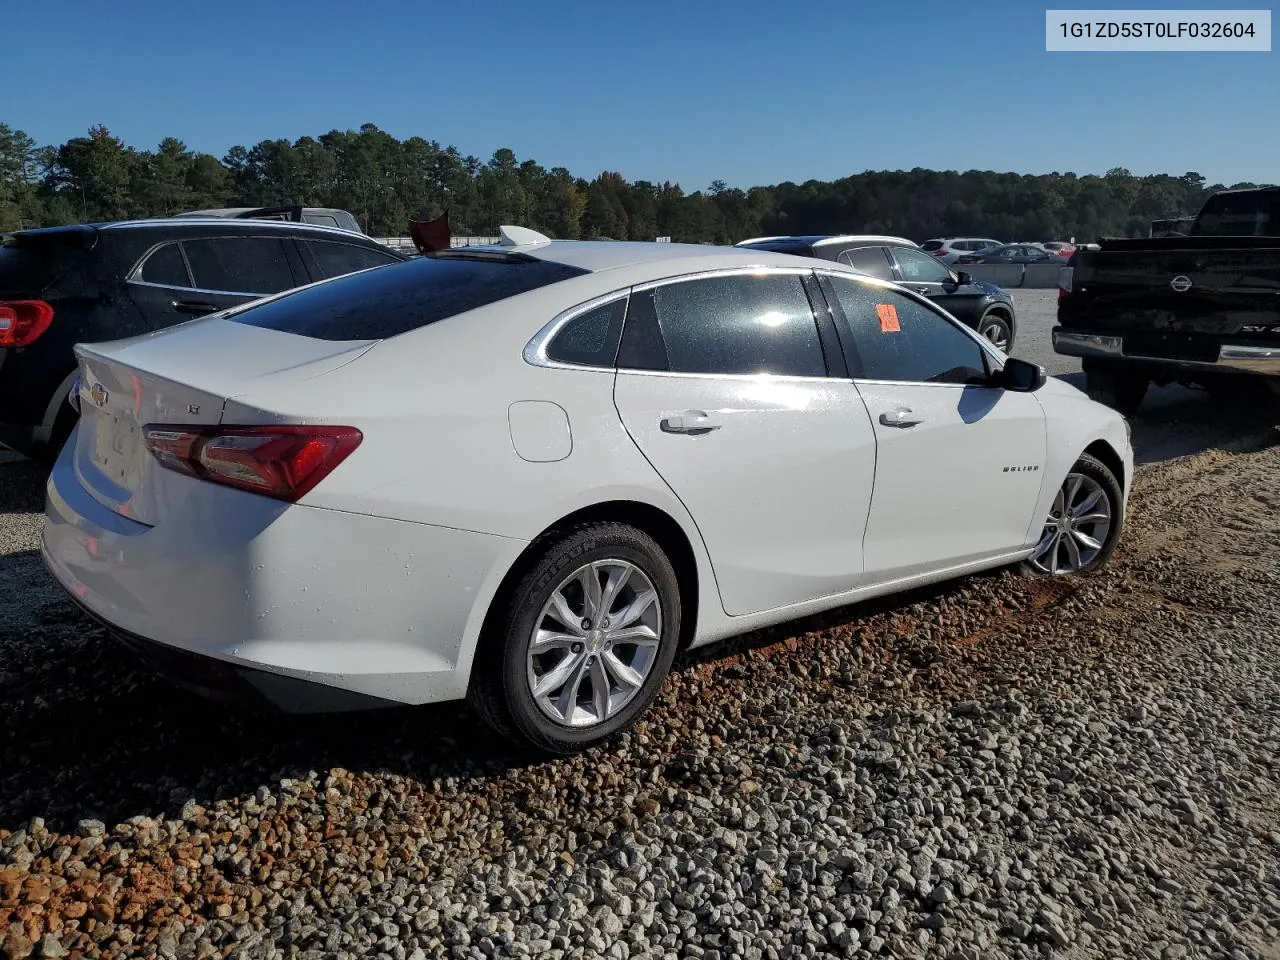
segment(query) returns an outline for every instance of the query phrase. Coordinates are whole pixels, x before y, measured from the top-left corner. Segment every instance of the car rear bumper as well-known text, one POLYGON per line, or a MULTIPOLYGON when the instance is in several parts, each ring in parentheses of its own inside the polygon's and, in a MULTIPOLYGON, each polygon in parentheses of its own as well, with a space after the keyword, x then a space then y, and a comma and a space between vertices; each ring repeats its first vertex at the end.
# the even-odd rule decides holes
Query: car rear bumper
POLYGON ((1081 357, 1125 360, 1198 369, 1270 375, 1280 375, 1280 346, 1263 346, 1222 342, 1217 347, 1216 356, 1191 357, 1174 355, 1162 356, 1152 350, 1140 351, 1127 350, 1124 336, 1107 333, 1094 333, 1055 327, 1052 332, 1054 351, 1060 354, 1081 357))
POLYGON ((507 538, 279 502, 211 485, 206 508, 187 500, 162 524, 151 527, 123 517, 94 500, 79 482, 73 463, 74 434, 49 476, 41 554, 50 572, 75 601, 180 681, 208 695, 249 694, 289 709, 334 709, 363 700, 413 704, 459 699, 466 694, 473 642, 494 584, 525 544, 507 538))

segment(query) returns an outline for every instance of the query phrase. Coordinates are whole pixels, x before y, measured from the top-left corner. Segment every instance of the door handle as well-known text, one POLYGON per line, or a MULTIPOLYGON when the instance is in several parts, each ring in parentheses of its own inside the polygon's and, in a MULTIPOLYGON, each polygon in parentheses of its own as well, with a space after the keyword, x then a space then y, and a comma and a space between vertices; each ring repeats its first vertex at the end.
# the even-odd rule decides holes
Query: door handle
POLYGON ((688 410, 679 415, 664 417, 659 424, 662 432, 682 434, 702 434, 718 428, 722 425, 717 422, 704 411, 688 410))
POLYGON ((882 425, 903 428, 912 427, 922 422, 921 418, 914 416, 910 408, 900 407, 895 410, 881 413, 879 421, 882 425))
POLYGON ((191 301, 173 301, 171 305, 175 311, 188 314, 199 315, 215 312, 220 308, 217 305, 209 302, 191 301))
POLYGON ((916 291, 924 295, 928 295, 931 291, 931 287, 927 285, 923 285, 915 287, 916 291))

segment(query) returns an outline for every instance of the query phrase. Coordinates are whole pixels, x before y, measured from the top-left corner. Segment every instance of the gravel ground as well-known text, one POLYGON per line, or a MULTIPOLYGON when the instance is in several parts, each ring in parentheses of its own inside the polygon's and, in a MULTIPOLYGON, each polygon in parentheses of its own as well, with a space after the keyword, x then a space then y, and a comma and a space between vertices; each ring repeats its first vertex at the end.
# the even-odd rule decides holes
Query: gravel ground
POLYGON ((270 717, 190 699, 140 671, 52 588, 37 559, 41 474, 25 462, 0 467, 0 675, 0 956, 317 957, 939 957, 1280 957, 1280 470, 1277 419, 1250 409, 1224 410, 1191 391, 1174 391, 1134 424, 1141 466, 1128 531, 1110 569, 1089 581, 1025 581, 1006 574, 975 577, 741 638, 680 662, 648 718, 615 745, 575 759, 530 763, 510 754, 453 706, 331 717, 270 717))

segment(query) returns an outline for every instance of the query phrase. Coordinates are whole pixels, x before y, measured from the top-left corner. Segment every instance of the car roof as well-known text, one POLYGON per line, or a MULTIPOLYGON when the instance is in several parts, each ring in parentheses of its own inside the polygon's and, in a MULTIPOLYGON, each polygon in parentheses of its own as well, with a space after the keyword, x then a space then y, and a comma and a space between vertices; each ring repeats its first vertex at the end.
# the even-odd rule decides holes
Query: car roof
POLYGON ((104 231, 141 228, 191 230, 199 229, 203 232, 213 229, 234 233, 242 233, 248 230, 282 230, 288 232, 322 233, 349 240, 358 238, 368 242, 375 242, 372 238, 360 233, 336 227, 311 223, 248 218, 244 219, 226 217, 185 215, 89 224, 85 226, 104 231))
POLYGON ((862 234, 842 234, 838 235, 798 235, 755 238, 735 244, 741 247, 784 242, 815 247, 850 242, 918 246, 915 242, 905 238, 895 236, 862 234))
POLYGON ((594 273, 617 268, 651 265, 657 268, 685 261, 693 270, 740 266, 800 266, 812 270, 812 259, 748 247, 722 246, 703 244, 661 243, 634 241, 595 241, 551 240, 537 243, 462 247, 440 252, 440 258, 458 259, 516 255, 532 257, 572 266, 594 273))

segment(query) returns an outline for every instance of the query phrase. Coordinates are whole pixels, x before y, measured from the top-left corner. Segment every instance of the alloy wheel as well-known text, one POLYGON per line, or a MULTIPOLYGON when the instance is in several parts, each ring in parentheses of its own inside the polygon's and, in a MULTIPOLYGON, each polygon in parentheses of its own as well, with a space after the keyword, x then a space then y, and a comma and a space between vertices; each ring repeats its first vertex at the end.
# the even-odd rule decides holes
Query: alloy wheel
POLYGON ((1084 569, 1104 550, 1113 520, 1112 503, 1104 487, 1091 476, 1070 472, 1056 495, 1030 563, 1040 571, 1051 574, 1070 574, 1084 569))
POLYGON ((1004 322, 995 318, 984 320, 980 332, 982 336, 1003 352, 1007 352, 1010 344, 1010 338, 1008 329, 1004 322))
POLYGON ((641 690, 656 661, 662 633, 662 605, 652 581, 638 565, 620 559, 604 559, 585 564, 569 575, 551 592, 536 622, 529 643, 527 670, 529 688, 539 709, 558 725, 586 728, 603 722, 625 707, 641 690))

